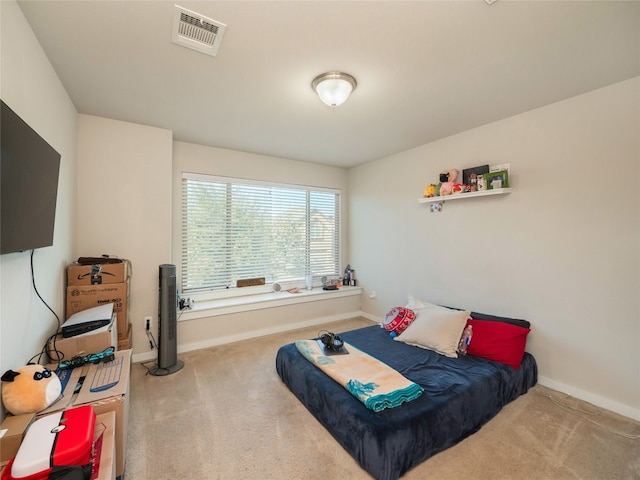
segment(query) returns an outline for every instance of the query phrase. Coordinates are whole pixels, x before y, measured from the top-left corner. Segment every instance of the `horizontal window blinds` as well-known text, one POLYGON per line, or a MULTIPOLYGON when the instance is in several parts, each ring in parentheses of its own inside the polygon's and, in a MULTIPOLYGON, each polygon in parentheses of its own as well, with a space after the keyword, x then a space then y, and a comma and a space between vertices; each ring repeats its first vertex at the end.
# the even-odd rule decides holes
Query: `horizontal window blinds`
POLYGON ((183 173, 182 191, 182 290, 189 291, 234 287, 239 279, 265 277, 267 283, 302 279, 308 274, 318 276, 339 274, 340 251, 339 192, 332 190, 258 182, 236 179, 183 173))

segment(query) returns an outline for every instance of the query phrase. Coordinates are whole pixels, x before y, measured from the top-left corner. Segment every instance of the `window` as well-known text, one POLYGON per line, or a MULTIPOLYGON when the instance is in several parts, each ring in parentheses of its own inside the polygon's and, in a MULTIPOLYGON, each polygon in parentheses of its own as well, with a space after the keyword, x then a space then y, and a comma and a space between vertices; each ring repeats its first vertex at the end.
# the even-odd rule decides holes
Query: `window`
POLYGON ((238 279, 265 277, 266 283, 301 280, 310 273, 315 277, 339 274, 340 244, 340 195, 338 191, 304 186, 284 185, 231 178, 184 173, 182 183, 182 291, 187 292, 235 287, 238 279))

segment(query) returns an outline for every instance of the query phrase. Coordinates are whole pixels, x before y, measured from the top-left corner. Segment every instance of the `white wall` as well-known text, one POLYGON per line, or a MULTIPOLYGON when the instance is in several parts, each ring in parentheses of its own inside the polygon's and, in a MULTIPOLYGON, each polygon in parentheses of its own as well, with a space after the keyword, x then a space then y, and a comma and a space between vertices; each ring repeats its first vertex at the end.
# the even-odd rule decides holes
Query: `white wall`
MULTIPOLYGON (((73 258, 74 247, 76 187, 75 182, 76 158, 76 110, 15 1, 1 1, 0 6, 0 31, 1 57, 0 97, 27 123, 61 154, 60 172, 53 246, 35 250, 34 259, 35 280, 38 291, 60 318, 64 321, 64 307, 65 267, 73 258)), ((31 285, 30 252, 0 255, 0 372, 21 367, 34 355, 40 352, 48 336, 56 332, 58 322, 37 297, 31 285)))
POLYGON ((171 224, 171 187, 172 131, 87 115, 78 115, 78 189, 77 256, 96 256, 107 254, 131 260, 133 273, 130 283, 129 317, 132 325, 134 345, 145 343, 144 316, 156 317, 158 309, 158 265, 170 262, 171 224))
POLYGON ((404 305, 410 292, 429 301, 489 313, 528 319, 533 323, 527 349, 537 357, 541 382, 631 417, 640 418, 640 255, 640 140, 640 80, 635 78, 351 169, 349 179, 350 241, 351 260, 366 291, 363 302, 364 311, 379 317, 395 305, 404 305), (437 183, 440 170, 503 163, 511 163, 513 193, 508 195, 446 202, 440 214, 417 202, 426 184, 437 183), (378 298, 368 298, 374 289, 378 298))

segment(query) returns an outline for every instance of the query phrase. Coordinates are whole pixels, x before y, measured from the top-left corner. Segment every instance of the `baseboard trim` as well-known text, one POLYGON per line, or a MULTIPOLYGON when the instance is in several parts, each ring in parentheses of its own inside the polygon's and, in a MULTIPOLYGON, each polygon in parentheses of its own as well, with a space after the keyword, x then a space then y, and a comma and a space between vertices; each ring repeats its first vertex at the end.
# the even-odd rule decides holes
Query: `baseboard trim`
POLYGON ((610 399, 580 389, 543 376, 538 376, 538 384, 569 395, 597 406, 632 419, 638 421, 640 420, 640 410, 614 401, 610 399))
MULTIPOLYGON (((269 327, 233 335, 209 339, 199 342, 194 342, 178 345, 178 353, 183 353, 195 350, 212 347, 265 336, 304 328, 317 325, 323 325, 330 323, 357 317, 364 317, 371 321, 371 316, 361 311, 356 311, 335 315, 327 316, 309 320, 278 326, 269 327)), ((157 359, 157 350, 141 353, 132 355, 132 363, 138 363, 157 359)))

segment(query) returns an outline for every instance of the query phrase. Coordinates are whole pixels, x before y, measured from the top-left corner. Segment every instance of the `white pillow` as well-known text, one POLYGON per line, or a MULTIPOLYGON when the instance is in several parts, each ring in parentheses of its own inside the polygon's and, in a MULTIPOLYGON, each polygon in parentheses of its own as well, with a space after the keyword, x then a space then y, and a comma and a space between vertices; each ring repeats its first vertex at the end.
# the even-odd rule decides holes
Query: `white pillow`
POLYGON ((408 344, 435 351, 440 354, 457 359, 457 348, 463 330, 470 315, 470 311, 461 311, 453 310, 442 307, 420 309, 417 313, 416 319, 398 336, 393 339, 397 341, 401 341, 408 344))
POLYGON ((408 304, 404 307, 415 311, 416 310, 428 308, 445 308, 440 306, 430 303, 414 297, 410 294, 408 297, 408 304))

